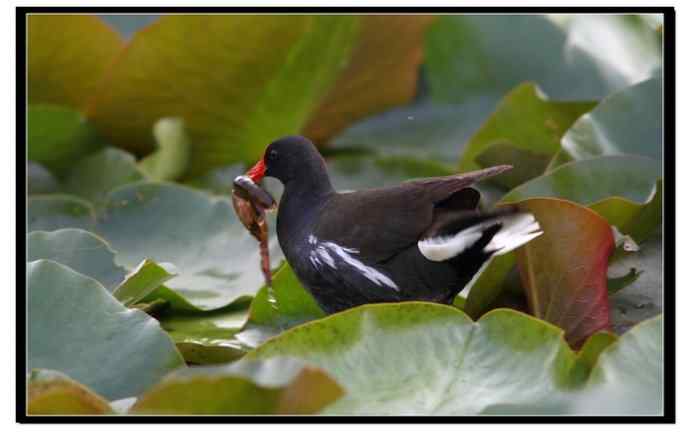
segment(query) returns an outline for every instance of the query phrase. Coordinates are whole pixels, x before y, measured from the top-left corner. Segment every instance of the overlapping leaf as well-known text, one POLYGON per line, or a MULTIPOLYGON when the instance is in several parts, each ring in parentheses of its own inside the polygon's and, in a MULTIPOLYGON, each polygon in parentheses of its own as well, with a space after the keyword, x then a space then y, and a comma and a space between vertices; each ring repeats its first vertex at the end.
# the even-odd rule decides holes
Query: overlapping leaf
POLYGON ((495 102, 510 89, 524 81, 535 81, 549 97, 561 100, 594 100, 603 98, 610 93, 650 77, 661 67, 661 41, 657 33, 645 25, 640 17, 629 15, 590 15, 575 19, 561 26, 546 17, 533 15, 453 15, 442 17, 432 25, 427 35, 426 62, 432 98, 438 101, 461 102, 475 96, 492 96, 495 102))
POLYGON ((156 382, 169 371, 184 364, 172 342, 155 320, 140 311, 127 309, 116 300, 98 282, 56 262, 48 260, 39 260, 28 264, 27 270, 28 302, 28 369, 45 368, 59 370, 108 399, 116 399, 137 395, 156 382))
POLYGON ((516 258, 531 313, 539 318, 565 329, 566 340, 577 348, 593 333, 610 327, 607 281, 608 260, 614 249, 614 240, 610 225, 596 213, 570 202, 556 199, 531 199, 520 202, 520 208, 533 213, 544 233, 518 250, 516 258))
POLYGON ((113 413, 109 403, 102 397, 76 381, 59 372, 50 370, 38 370, 30 372, 27 382, 28 399, 26 411, 28 415, 99 415, 113 413))
POLYGON ((307 366, 293 359, 276 358, 264 361, 244 361, 230 365, 184 369, 173 373, 139 399, 130 412, 149 414, 308 414, 317 412, 343 395, 343 389, 320 369, 307 366))
POLYGON ((416 95, 418 75, 423 56, 424 32, 436 17, 432 15, 367 15, 361 17, 361 31, 347 68, 342 73, 303 130, 304 135, 310 138, 317 144, 322 144, 359 118, 377 113, 389 108, 407 103, 416 95))
POLYGON ((543 173, 554 154, 560 150, 560 138, 575 120, 594 106, 593 102, 557 102, 546 100, 534 83, 526 83, 518 86, 505 96, 494 113, 473 136, 465 148, 460 161, 460 170, 468 171, 500 164, 510 164, 514 167, 512 171, 496 178, 501 184, 513 187, 543 173))
POLYGON ((356 39, 359 20, 355 17, 331 15, 299 15, 281 16, 259 15, 198 15, 192 16, 170 15, 162 18, 135 34, 115 64, 111 66, 99 95, 91 107, 89 114, 99 128, 114 144, 140 151, 151 150, 150 128, 157 119, 170 116, 183 118, 193 145, 188 175, 198 175, 212 168, 240 161, 248 162, 258 157, 268 143, 278 137, 299 131, 337 76, 356 39))
POLYGON ((85 14, 31 14, 28 19, 28 97, 30 103, 49 103, 83 109, 94 93, 106 68, 123 46, 123 42, 119 34, 96 16, 85 14))

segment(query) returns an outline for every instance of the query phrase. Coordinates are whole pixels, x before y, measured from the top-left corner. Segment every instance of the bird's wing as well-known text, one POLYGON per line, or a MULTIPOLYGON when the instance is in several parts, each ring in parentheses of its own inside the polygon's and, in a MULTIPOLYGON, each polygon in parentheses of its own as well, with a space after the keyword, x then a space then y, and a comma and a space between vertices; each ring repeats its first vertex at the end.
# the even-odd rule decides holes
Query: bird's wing
POLYGON ((459 175, 415 180, 390 188, 364 190, 333 196, 323 207, 320 218, 316 224, 315 233, 319 239, 331 241, 345 248, 356 250, 362 258, 375 262, 382 262, 396 255, 406 248, 417 244, 421 236, 434 227, 434 223, 442 222, 460 210, 475 209, 480 194, 469 186, 479 180, 499 173, 511 167, 501 166, 459 175))

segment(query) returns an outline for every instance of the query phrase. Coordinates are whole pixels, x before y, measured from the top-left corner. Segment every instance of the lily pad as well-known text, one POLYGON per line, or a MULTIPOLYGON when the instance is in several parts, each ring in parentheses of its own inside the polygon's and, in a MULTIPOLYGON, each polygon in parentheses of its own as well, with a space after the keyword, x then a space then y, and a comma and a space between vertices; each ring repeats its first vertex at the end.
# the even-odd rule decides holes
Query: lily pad
POLYGON ((595 109, 578 120, 562 138, 562 151, 551 166, 557 165, 570 160, 579 160, 604 155, 635 154, 657 159, 659 168, 661 168, 663 136, 662 129, 662 86, 660 78, 653 78, 613 94, 602 101, 595 109))
POLYGON ((623 156, 604 156, 586 160, 572 162, 561 166, 553 171, 532 180, 514 189, 503 198, 504 203, 517 201, 528 198, 541 197, 554 197, 566 199, 582 204, 592 204, 609 197, 620 197, 640 203, 647 202, 655 190, 657 181, 662 175, 660 168, 655 160, 640 156, 625 155, 623 156))
POLYGON ((565 329, 565 339, 574 347, 579 347, 590 336, 596 332, 610 327, 607 275, 608 260, 614 249, 614 240, 610 225, 599 215, 586 208, 567 201, 555 199, 530 199, 519 203, 520 209, 533 213, 544 233, 516 251, 517 263, 531 313, 539 318, 565 329))
POLYGON ((191 153, 187 176, 198 176, 211 169, 236 162, 248 163, 257 159, 267 144, 278 137, 299 132, 346 64, 357 38, 359 19, 355 16, 323 15, 167 15, 136 33, 120 56, 110 67, 99 93, 89 111, 89 116, 111 143, 140 152, 150 151, 154 143, 149 130, 158 119, 171 116, 183 118, 193 147, 191 153))
POLYGON ((317 304, 313 297, 303 287, 289 265, 286 262, 274 276, 272 288, 263 287, 252 301, 249 311, 249 317, 246 324, 236 337, 247 346, 254 348, 268 338, 296 325, 325 316, 324 312, 317 304))
POLYGON ((38 260, 27 265, 28 307, 28 368, 48 368, 60 371, 110 400, 137 395, 155 383, 169 371, 184 364, 173 343, 154 319, 140 311, 127 309, 111 296, 105 288, 93 279, 80 274, 61 264, 48 260, 38 260))
POLYGON ((49 231, 57 230, 65 228, 78 228, 91 230, 95 227, 96 213, 90 203, 74 196, 59 194, 49 194, 47 195, 35 195, 29 197, 27 207, 27 229, 29 232, 38 230, 49 231))
POLYGON ((229 365, 210 367, 190 368, 174 372, 163 381, 141 397, 129 412, 136 414, 223 414, 250 415, 265 414, 313 414, 343 395, 342 389, 322 370, 307 366, 294 359, 276 358, 264 361, 244 361, 229 365))
POLYGON ((38 163, 29 160, 27 163, 27 186, 29 195, 44 194, 48 194, 55 193, 59 188, 59 182, 45 167, 38 163))
POLYGON ((659 315, 649 320, 642 322, 620 337, 618 341, 602 352, 583 393, 568 412, 576 414, 603 415, 661 415, 664 410, 664 365, 663 342, 663 316, 659 315))
POLYGON ((247 350, 247 345, 235 337, 247 320, 248 316, 248 298, 236 302, 226 307, 212 311, 200 312, 185 311, 177 309, 166 311, 158 316, 162 326, 172 338, 187 363, 198 364, 216 364, 230 362, 236 360, 245 354, 247 350))
POLYGON ((106 148, 80 160, 70 168, 63 186, 64 191, 88 200, 98 207, 102 207, 108 192, 115 188, 125 184, 143 180, 144 176, 137 166, 134 156, 123 150, 112 148, 106 148))
POLYGON ((638 323, 662 313, 663 309, 663 258, 662 254, 663 242, 660 231, 648 240, 640 244, 639 251, 625 253, 615 258, 609 268, 609 275, 614 277, 626 274, 633 269, 639 275, 636 280, 610 297, 612 326, 613 330, 620 334, 626 331, 638 323))
POLYGON ((50 370, 33 370, 28 377, 28 398, 26 411, 28 415, 98 415, 109 414, 113 412, 107 400, 80 383, 59 372, 50 370))
POLYGON ((69 106, 81 109, 85 108, 96 89, 106 68, 123 46, 122 38, 118 33, 96 16, 87 14, 31 14, 28 18, 28 99, 30 103, 49 103, 69 106))
POLYGON ((427 33, 425 64, 432 98, 437 101, 450 102, 463 102, 472 97, 491 96, 496 101, 512 88, 522 82, 533 81, 551 98, 561 100, 598 100, 615 91, 650 77, 661 67, 661 41, 657 33, 644 24, 641 18, 631 15, 586 15, 561 27, 543 15, 520 15, 457 15, 443 16, 434 23, 427 33))
POLYGON ((467 101, 462 104, 442 104, 426 101, 412 105, 393 109, 367 118, 354 124, 333 139, 332 144, 335 148, 341 148, 357 146, 370 148, 384 156, 402 155, 410 158, 432 160, 448 165, 455 165, 465 143, 494 109, 495 101, 489 98, 479 97, 467 101))
POLYGON ((36 231, 27 234, 27 262, 43 259, 52 260, 70 268, 75 271, 95 279, 107 289, 111 291, 117 287, 125 278, 126 270, 114 263, 115 253, 105 240, 90 232, 79 229, 63 229, 52 232, 36 231))
POLYGON ((460 164, 460 171, 469 171, 482 168, 477 160, 484 153, 483 160, 488 159, 486 152, 493 146, 500 144, 509 144, 528 155, 541 157, 540 162, 535 165, 534 159, 529 159, 523 166, 521 161, 514 156, 497 154, 487 165, 511 164, 515 169, 509 173, 525 173, 521 179, 509 184, 512 187, 543 173, 554 154, 559 151, 561 137, 576 119, 593 108, 595 102, 559 102, 547 100, 534 83, 525 83, 516 87, 502 99, 494 113, 472 137, 462 153, 460 164))
POLYGON ((73 109, 54 105, 42 104, 38 105, 30 105, 27 114, 27 131, 28 159, 39 162, 59 176, 64 174, 72 165, 74 161, 91 152, 100 148, 102 144, 96 132, 82 114, 73 109))
POLYGON ((408 103, 416 95, 419 71, 423 56, 424 33, 437 16, 431 15, 366 15, 361 17, 361 30, 349 63, 309 121, 302 133, 317 144, 324 144, 334 135, 341 131, 357 119, 396 106, 408 103))
POLYGON ((174 266, 170 265, 160 265, 146 258, 135 268, 126 277, 113 291, 113 296, 123 304, 130 307, 144 300, 148 297, 149 301, 153 301, 150 297, 151 293, 155 291, 164 283, 172 278, 176 275, 174 266))
POLYGON ((278 356, 288 356, 302 359, 327 371, 347 392, 346 396, 323 411, 328 414, 443 415, 459 415, 487 413, 494 407, 504 405, 528 408, 531 404, 552 402, 564 397, 586 381, 588 368, 580 364, 563 339, 561 330, 524 314, 506 309, 492 311, 476 323, 454 307, 429 303, 365 305, 296 327, 268 341, 246 357, 263 359, 278 356))

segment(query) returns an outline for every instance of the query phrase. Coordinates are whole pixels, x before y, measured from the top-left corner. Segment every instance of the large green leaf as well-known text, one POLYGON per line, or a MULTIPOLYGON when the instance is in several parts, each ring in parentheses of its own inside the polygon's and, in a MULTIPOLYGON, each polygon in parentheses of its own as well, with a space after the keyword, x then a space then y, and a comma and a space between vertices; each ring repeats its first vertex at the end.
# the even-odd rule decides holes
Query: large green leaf
POLYGON ((655 160, 640 156, 626 155, 622 156, 604 156, 586 160, 573 162, 561 166, 553 171, 531 180, 508 193, 501 201, 506 202, 512 202, 535 197, 556 197, 570 200, 582 204, 592 204, 609 197, 620 197, 640 203, 648 201, 655 190, 658 178, 662 176, 661 170, 655 160))
POLYGON ((659 168, 661 168, 662 151, 662 80, 657 77, 627 88, 604 99, 595 109, 578 120, 568 131, 562 139, 563 152, 566 156, 559 156, 559 160, 566 158, 579 160, 604 155, 637 154, 657 159, 659 168))
POLYGON ((152 149, 151 127, 159 118, 171 116, 183 118, 193 145, 188 175, 196 176, 212 168, 240 161, 249 162, 259 157, 268 143, 278 137, 299 131, 347 62, 358 32, 359 18, 352 16, 324 15, 169 15, 163 17, 135 35, 109 70, 98 97, 91 109, 90 116, 101 130, 114 144, 141 151, 152 149))
MULTIPOLYGON (((263 285, 258 244, 237 219, 228 198, 211 197, 203 192, 168 183, 140 182, 122 186, 110 192, 103 201, 103 206, 96 216, 89 204, 73 197, 53 196, 36 196, 29 200, 29 230, 51 230, 67 227, 83 228, 94 232, 107 241, 116 253, 116 263, 131 271, 147 258, 158 263, 172 263, 177 269, 177 275, 166 283, 167 288, 161 287, 147 297, 146 301, 159 298, 170 302, 175 308, 185 310, 211 310, 226 306, 242 296, 252 295, 263 285)), ((277 267, 283 257, 277 239, 274 235, 270 240, 270 249, 273 267, 277 267)))
POLYGON ((40 164, 29 160, 27 163, 27 191, 29 195, 44 194, 48 194, 55 193, 59 188, 59 183, 55 177, 44 167, 40 164))
POLYGON ((27 229, 29 232, 38 230, 49 231, 58 230, 64 228, 79 228, 89 230, 94 229, 96 218, 96 214, 91 204, 75 196, 58 194, 50 194, 48 195, 38 195, 30 196, 28 200, 27 215, 27 229))
POLYGON ((70 108, 59 106, 42 104, 38 105, 30 105, 27 112, 28 126, 28 158, 41 164, 60 175, 64 174, 74 161, 95 150, 102 145, 95 131, 87 121, 82 114, 70 108))
MULTIPOLYGON (((252 295, 263 285, 258 244, 237 219, 228 199, 209 196, 201 192, 177 185, 161 183, 137 183, 122 187, 110 193, 104 212, 98 224, 98 233, 108 240, 117 253, 116 262, 130 269, 146 258, 159 262, 168 262, 177 266, 178 274, 165 285, 178 292, 194 305, 205 310, 220 308, 229 304, 244 295, 252 295)), ((277 267, 282 257, 275 235, 269 242, 273 266, 277 267)))
POLYGON ((663 312, 663 275, 662 236, 660 231, 650 239, 639 244, 639 251, 625 252, 615 257, 609 268, 609 275, 615 277, 624 275, 633 270, 639 275, 635 281, 610 297, 612 326, 613 330, 620 334, 624 332, 641 321, 655 316, 663 312))
POLYGON ((324 312, 317 304, 313 297, 303 287, 289 265, 286 262, 274 276, 272 288, 263 287, 252 301, 249 312, 249 317, 241 332, 236 337, 248 347, 256 347, 268 338, 296 325, 325 316, 324 312))
POLYGON ((93 94, 106 68, 122 47, 123 43, 119 34, 94 15, 84 14, 33 14, 28 17, 28 98, 30 103, 50 103, 70 106, 83 109, 93 94))
POLYGON ((306 366, 295 359, 276 358, 264 361, 243 361, 236 364, 212 367, 189 368, 174 372, 163 381, 141 397, 133 407, 130 413, 161 414, 239 414, 314 414, 343 395, 343 390, 321 369, 306 366))
POLYGON ((460 162, 460 168, 463 172, 500 164, 511 164, 515 168, 503 177, 503 183, 513 187, 542 173, 555 153, 560 150, 560 138, 576 119, 594 106, 594 102, 557 102, 546 100, 534 83, 524 83, 515 88, 502 99, 494 113, 474 135, 464 149, 460 162), (517 153, 506 153, 505 146, 517 149, 517 153), (492 153, 495 147, 501 147, 492 153))
POLYGON ((401 155, 417 159, 435 160, 447 165, 455 165, 462 147, 493 110, 495 101, 489 98, 479 97, 460 104, 439 104, 426 101, 409 106, 394 109, 372 116, 352 125, 333 140, 332 144, 336 147, 349 147, 353 146, 368 147, 386 156, 401 155))
POLYGON ((108 399, 116 399, 139 394, 159 380, 167 372, 184 364, 173 343, 154 319, 140 311, 127 309, 114 299, 99 283, 60 264, 49 260, 38 260, 27 265, 28 307, 28 368, 47 368, 61 371, 108 399))
POLYGON ((491 312, 475 324, 460 311, 449 306, 426 303, 402 303, 363 306, 294 328, 268 341, 248 356, 262 358, 277 356, 290 356, 303 359, 326 370, 346 389, 347 395, 324 412, 336 414, 436 415, 489 413, 493 408, 503 405, 526 408, 559 400, 585 381, 589 369, 580 363, 564 341, 560 329, 518 312, 504 309, 491 312))
POLYGON ((206 312, 194 311, 184 311, 175 308, 158 315, 161 325, 169 334, 184 357, 186 362, 194 364, 215 364, 233 361, 244 355, 248 349, 246 344, 235 336, 248 319, 247 302, 241 300, 226 307, 206 312))
POLYGON ((520 209, 531 212, 540 224, 543 234, 517 250, 516 258, 531 313, 537 317, 563 328, 566 340, 575 347, 579 347, 593 333, 610 328, 607 276, 608 260, 614 249, 614 240, 610 225, 599 215, 586 208, 567 201, 555 199, 530 199, 519 203, 520 209))
POLYGON ((491 96, 496 100, 520 82, 535 81, 550 98, 568 100, 593 100, 602 98, 614 91, 650 77, 661 66, 661 41, 658 34, 647 26, 640 17, 629 15, 582 15, 561 27, 542 15, 454 15, 440 17, 427 32, 426 65, 432 98, 438 101, 461 102, 475 96, 491 96))
POLYGON ((659 315, 636 326, 605 350, 601 354, 584 391, 567 412, 577 414, 604 415, 661 415, 664 409, 664 365, 663 342, 663 317, 659 315))
POLYGON ((436 16, 430 15, 363 15, 361 19, 361 31, 350 62, 312 116, 302 133, 318 144, 323 144, 335 134, 341 131, 355 120, 410 101, 416 95, 419 71, 423 56, 424 33, 436 16))
POLYGON ((137 166, 134 156, 122 150, 113 148, 106 148, 76 162, 70 169, 63 185, 63 190, 69 193, 83 198, 93 203, 99 207, 103 206, 106 196, 110 190, 125 184, 143 180, 144 176, 137 166))
POLYGON ((81 229, 62 229, 53 232, 35 231, 30 233, 27 237, 27 261, 32 261, 42 259, 52 260, 68 267, 75 271, 95 279, 107 289, 111 291, 116 288, 118 284, 124 280, 126 273, 125 269, 114 263, 115 253, 105 240, 93 234, 81 229))
POLYGON ((87 387, 60 372, 51 370, 33 370, 27 378, 27 391, 28 397, 26 411, 28 415, 99 415, 113 413, 109 403, 102 397, 92 391, 87 387))

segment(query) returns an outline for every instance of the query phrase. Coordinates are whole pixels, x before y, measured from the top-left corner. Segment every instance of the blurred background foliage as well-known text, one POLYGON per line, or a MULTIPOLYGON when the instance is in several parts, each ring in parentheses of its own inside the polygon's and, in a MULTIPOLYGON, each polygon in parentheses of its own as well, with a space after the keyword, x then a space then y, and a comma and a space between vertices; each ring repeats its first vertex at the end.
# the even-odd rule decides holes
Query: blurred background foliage
MULTIPOLYGON (((661 369, 663 136, 662 126, 663 18, 656 15, 51 15, 28 17, 28 231, 29 367, 35 369, 27 377, 30 413, 384 413, 396 414, 587 413, 661 413, 662 375, 661 369), (411 303, 364 307, 326 318, 284 262, 273 231, 270 243, 275 279, 273 292, 262 286, 258 246, 235 217, 228 199, 233 178, 261 157, 267 143, 290 133, 310 137, 325 155, 336 188, 343 190, 392 185, 411 178, 445 175, 501 164, 513 164, 514 170, 480 185, 483 208, 513 202, 537 215, 546 234, 516 252, 496 257, 451 307, 411 303)), ((278 198, 281 187, 269 180, 266 187, 278 198)))

